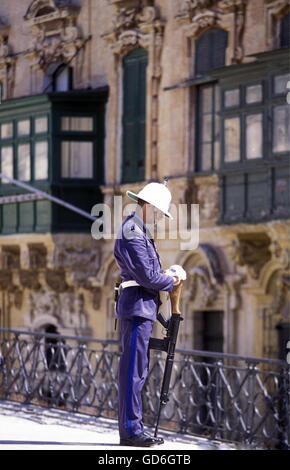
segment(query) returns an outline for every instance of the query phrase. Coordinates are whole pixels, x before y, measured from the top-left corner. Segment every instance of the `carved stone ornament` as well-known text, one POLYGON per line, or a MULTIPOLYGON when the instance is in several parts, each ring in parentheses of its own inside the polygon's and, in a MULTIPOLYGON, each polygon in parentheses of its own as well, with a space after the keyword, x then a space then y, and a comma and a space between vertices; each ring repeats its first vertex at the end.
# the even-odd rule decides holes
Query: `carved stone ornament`
POLYGON ((7 99, 12 98, 13 94, 14 83, 15 71, 15 67, 16 59, 12 56, 11 49, 8 42, 9 36, 10 27, 4 24, 0 17, 0 81, 2 84, 2 99, 7 99))
POLYGON ((31 4, 26 13, 24 19, 29 27, 33 38, 33 45, 32 49, 26 56, 33 62, 34 66, 45 70, 51 63, 65 63, 69 61, 84 44, 84 39, 81 38, 76 22, 77 16, 81 8, 73 5, 69 0, 64 1, 50 0, 34 0, 31 4))
POLYGON ((224 275, 218 252, 214 246, 208 243, 200 243, 198 249, 197 258, 194 257, 191 261, 189 266, 186 266, 186 270, 188 274, 188 278, 185 285, 186 288, 183 297, 186 302, 193 302, 194 308, 199 309, 210 307, 216 300, 221 291, 224 281, 224 275))
POLYGON ((86 267, 86 270, 95 271, 97 272, 100 266, 100 259, 101 255, 100 250, 95 247, 97 246, 84 246, 84 243, 75 244, 69 244, 59 244, 55 246, 54 257, 54 265, 61 267, 86 267))
POLYGON ((266 25, 267 45, 270 49, 278 47, 279 41, 279 31, 278 24, 280 19, 289 12, 290 8, 289 0, 266 0, 266 25))
POLYGON ((230 273, 232 274, 227 274, 225 277, 225 284, 227 288, 228 292, 229 304, 229 309, 232 311, 239 309, 241 303, 240 286, 246 280, 246 276, 236 273, 230 273))
POLYGON ((152 34, 156 35, 155 42, 155 47, 160 47, 160 37, 163 33, 164 27, 164 22, 158 18, 158 12, 156 8, 152 6, 147 6, 143 8, 140 7, 128 8, 123 7, 118 10, 114 22, 114 26, 112 30, 103 34, 102 36, 111 46, 114 52, 114 53, 124 55, 129 52, 129 50, 137 46, 148 48, 151 42, 152 34))
POLYGON ((45 279, 47 283, 48 286, 53 290, 57 292, 63 292, 67 290, 68 286, 66 280, 65 271, 62 269, 49 269, 45 271, 45 279))
POLYGON ((290 275, 289 271, 287 272, 282 271, 278 275, 276 283, 276 294, 271 305, 271 308, 274 314, 280 316, 281 321, 289 321, 289 307, 290 303, 289 299, 290 287, 290 275))
POLYGON ((30 325, 38 325, 50 323, 55 323, 62 328, 67 328, 86 329, 88 323, 86 310, 85 310, 83 294, 71 292, 60 293, 49 291, 44 289, 39 292, 32 292, 29 297, 29 313, 27 319, 30 325))
POLYGON ((231 62, 236 63, 243 61, 244 53, 242 43, 245 21, 245 8, 248 0, 183 0, 180 10, 176 16, 176 20, 184 27, 185 35, 189 38, 196 39, 206 30, 213 27, 221 28, 227 30, 234 38, 233 50, 231 62), (234 20, 229 21, 229 15, 234 15, 234 20))
POLYGON ((216 299, 218 295, 219 291, 216 286, 215 282, 210 275, 208 267, 200 265, 202 266, 196 266, 190 269, 188 273, 189 279, 189 299, 187 300, 194 302, 194 307, 198 309, 203 309, 211 306, 216 299))
POLYGON ((19 271, 19 279, 22 287, 35 290, 39 290, 41 286, 38 279, 37 273, 33 270, 25 270, 23 269, 19 271))
POLYGON ((271 258, 270 244, 271 242, 269 238, 266 233, 256 233, 238 234, 238 240, 232 243, 231 257, 238 265, 243 266, 247 266, 250 276, 254 279, 258 279, 262 268, 271 258))
POLYGON ((208 221, 216 221, 219 215, 219 209, 218 205, 219 195, 219 187, 216 183, 215 174, 212 178, 212 176, 200 179, 195 181, 197 190, 197 199, 199 206, 200 215, 200 219, 202 224, 208 221))

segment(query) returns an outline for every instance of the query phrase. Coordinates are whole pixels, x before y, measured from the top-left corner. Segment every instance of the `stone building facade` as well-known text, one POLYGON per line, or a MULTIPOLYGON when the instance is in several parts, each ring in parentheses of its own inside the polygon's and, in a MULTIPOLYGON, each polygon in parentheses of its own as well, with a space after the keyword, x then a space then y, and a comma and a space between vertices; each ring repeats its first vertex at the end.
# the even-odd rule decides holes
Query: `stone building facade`
MULTIPOLYGON (((286 102, 289 85, 289 2, 285 0, 25 0, 13 2, 4 0, 0 6, 1 171, 81 207, 89 213, 94 203, 103 201, 113 208, 115 196, 122 196, 125 205, 127 188, 137 192, 147 181, 162 181, 167 175, 174 204, 199 204, 199 244, 196 249, 180 250, 180 240, 170 236, 172 226, 166 225, 167 240, 157 241, 163 265, 182 264, 188 273, 182 296, 183 321, 179 342, 182 347, 275 358, 286 356, 286 340, 289 335, 289 277, 290 257, 289 234, 289 107, 286 102)), ((119 274, 112 253, 114 239, 95 240, 91 234, 89 222, 68 212, 55 209, 55 205, 1 180, 1 209, 0 326, 40 330, 53 326, 60 333, 115 338, 113 288, 119 274)))

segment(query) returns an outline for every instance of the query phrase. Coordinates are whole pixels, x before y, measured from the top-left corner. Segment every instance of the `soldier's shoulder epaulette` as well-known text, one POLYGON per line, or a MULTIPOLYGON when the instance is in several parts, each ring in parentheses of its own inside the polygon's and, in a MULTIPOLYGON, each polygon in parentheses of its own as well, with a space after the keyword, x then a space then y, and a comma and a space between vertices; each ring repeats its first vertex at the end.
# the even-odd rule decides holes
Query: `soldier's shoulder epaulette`
POLYGON ((125 223, 124 221, 123 230, 123 234, 124 238, 144 237, 144 233, 142 229, 134 220, 130 218, 125 223))

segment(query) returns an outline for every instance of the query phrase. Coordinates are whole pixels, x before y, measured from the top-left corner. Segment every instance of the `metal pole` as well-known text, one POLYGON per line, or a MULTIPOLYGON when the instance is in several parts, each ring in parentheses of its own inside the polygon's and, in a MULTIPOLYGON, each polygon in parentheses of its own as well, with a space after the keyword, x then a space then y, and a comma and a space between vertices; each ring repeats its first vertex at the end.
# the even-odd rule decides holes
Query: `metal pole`
POLYGON ((9 182, 14 184, 38 195, 43 197, 44 198, 61 205, 68 209, 73 211, 95 222, 96 218, 87 212, 73 205, 47 193, 36 188, 28 184, 7 176, 2 173, 0 173, 0 179, 3 178, 8 180, 9 182))

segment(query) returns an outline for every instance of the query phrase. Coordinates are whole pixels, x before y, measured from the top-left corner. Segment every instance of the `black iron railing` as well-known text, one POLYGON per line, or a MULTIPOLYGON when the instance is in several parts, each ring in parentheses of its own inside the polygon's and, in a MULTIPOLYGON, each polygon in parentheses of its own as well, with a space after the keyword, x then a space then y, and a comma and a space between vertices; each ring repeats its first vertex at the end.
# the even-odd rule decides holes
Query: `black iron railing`
MULTIPOLYGON (((161 427, 183 433, 203 435, 213 438, 229 440, 251 446, 290 449, 290 435, 289 416, 290 408, 289 385, 289 366, 286 361, 272 360, 202 351, 178 349, 176 353, 176 359, 171 383, 170 400, 164 410, 161 421, 161 427)), ((113 418, 117 417, 118 384, 117 379, 119 354, 119 341, 0 329, 0 399, 32 403, 113 418)), ((149 376, 143 393, 144 418, 147 425, 154 425, 159 402, 159 394, 164 366, 164 353, 151 351, 149 376)))

